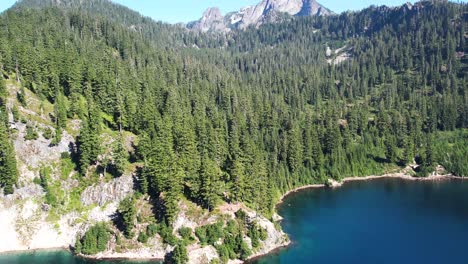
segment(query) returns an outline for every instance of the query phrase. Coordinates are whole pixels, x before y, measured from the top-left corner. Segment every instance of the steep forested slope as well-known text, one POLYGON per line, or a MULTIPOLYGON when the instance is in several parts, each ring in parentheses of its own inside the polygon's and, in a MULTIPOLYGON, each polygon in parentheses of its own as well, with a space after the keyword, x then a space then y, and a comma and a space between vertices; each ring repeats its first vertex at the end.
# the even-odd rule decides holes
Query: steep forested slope
MULTIPOLYGON (((164 225, 173 223, 180 199, 187 199, 211 211, 220 203, 240 201, 268 216, 272 214, 274 202, 280 194, 296 186, 349 176, 378 174, 417 162, 419 175, 424 176, 431 172, 436 164, 442 164, 452 173, 466 176, 467 170, 463 160, 467 153, 468 100, 467 95, 467 4, 423 2, 399 8, 373 7, 362 11, 327 17, 298 18, 222 35, 195 33, 179 27, 155 23, 128 10, 105 1, 62 1, 60 5, 25 0, 0 16, 0 64, 4 78, 17 79, 23 87, 55 107, 50 119, 55 125, 55 143, 60 141, 61 133, 72 119, 82 119, 80 134, 71 154, 83 182, 97 178, 102 171, 117 177, 132 164, 138 167, 138 192, 150 195, 157 209, 155 214, 164 225), (101 133, 108 130, 133 133, 137 139, 132 142, 136 150, 129 154, 123 146, 125 140, 119 138, 110 160, 103 158, 101 133), (350 59, 336 64, 326 62, 340 55, 326 50, 333 50, 344 47, 350 59)), ((11 193, 16 177, 10 147, 2 148, 0 179, 6 193, 11 193)), ((8 146, 8 135, 5 96, 1 91, 2 121, 0 128, 1 145, 8 146)), ((20 91, 17 96, 20 104, 25 93, 20 91)))

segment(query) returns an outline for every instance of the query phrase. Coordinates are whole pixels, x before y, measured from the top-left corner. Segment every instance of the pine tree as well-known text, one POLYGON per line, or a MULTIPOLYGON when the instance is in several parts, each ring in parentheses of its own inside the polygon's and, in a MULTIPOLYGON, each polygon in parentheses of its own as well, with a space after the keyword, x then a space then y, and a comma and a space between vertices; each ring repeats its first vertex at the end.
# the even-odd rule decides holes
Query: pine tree
POLYGON ((385 143, 386 157, 388 161, 394 163, 397 161, 398 157, 396 142, 395 137, 389 133, 387 132, 385 135, 385 143))
POLYGON ((289 141, 288 152, 288 164, 290 168, 291 172, 297 172, 302 163, 302 150, 303 152, 301 145, 302 140, 301 139, 301 133, 300 128, 296 126, 289 131, 288 136, 289 141))
POLYGON ((89 102, 90 107, 88 117, 82 121, 80 135, 78 138, 78 149, 80 170, 82 174, 86 174, 88 167, 89 166, 97 161, 98 157, 101 152, 100 141, 99 137, 101 121, 100 120, 100 115, 99 111, 92 101, 89 102))
POLYGON ((56 94, 54 107, 55 121, 56 129, 62 129, 66 127, 67 115, 67 109, 64 95, 61 92, 57 91, 56 94))
POLYGON ((124 233, 127 238, 132 238, 134 234, 133 233, 132 231, 134 226, 134 222, 136 217, 135 200, 133 197, 128 197, 121 201, 119 205, 118 211, 122 217, 124 229, 124 233))
POLYGON ((128 161, 129 155, 126 149, 125 150, 123 139, 121 135, 118 140, 114 143, 114 146, 112 151, 112 155, 113 165, 115 169, 115 171, 117 175, 118 176, 122 175, 125 171, 128 161))
POLYGON ((232 178, 232 191, 233 199, 236 201, 242 201, 245 195, 245 168, 243 164, 243 163, 238 160, 234 160, 230 173, 232 178))
POLYGON ((188 262, 188 255, 186 247, 183 243, 178 243, 180 244, 177 244, 173 251, 171 255, 171 259, 168 261, 167 262, 174 264, 184 264, 188 262))
POLYGON ((2 77, 0 73, 0 122, 1 122, 6 126, 8 126, 8 120, 7 101, 7 89, 5 83, 3 79, 3 75, 2 77))
POLYGON ((171 173, 167 176, 170 176, 166 179, 167 183, 164 194, 164 207, 165 217, 168 224, 172 224, 176 218, 178 213, 179 209, 178 203, 181 195, 182 195, 182 181, 184 177, 184 173, 183 169, 173 164, 171 169, 171 173))
POLYGON ((205 156, 202 160, 201 167, 199 175, 201 184, 199 197, 204 207, 210 210, 213 210, 220 199, 221 190, 221 183, 220 179, 221 175, 221 171, 215 162, 211 160, 205 156))
POLYGON ((405 140, 404 151, 403 162, 407 165, 413 162, 414 160, 415 155, 414 152, 414 145, 413 140, 411 136, 406 136, 405 140))
POLYGON ((14 186, 16 185, 18 177, 18 173, 16 159, 13 147, 9 139, 8 133, 4 123, 2 122, 0 125, 0 186, 5 190, 3 190, 5 194, 12 194, 14 190, 14 186))
POLYGON ((7 92, 5 84, 2 76, 0 74, 0 185, 3 189, 4 194, 12 194, 15 186, 17 182, 18 174, 16 159, 14 149, 11 143, 9 138, 8 123, 8 115, 6 101, 7 103, 7 92))

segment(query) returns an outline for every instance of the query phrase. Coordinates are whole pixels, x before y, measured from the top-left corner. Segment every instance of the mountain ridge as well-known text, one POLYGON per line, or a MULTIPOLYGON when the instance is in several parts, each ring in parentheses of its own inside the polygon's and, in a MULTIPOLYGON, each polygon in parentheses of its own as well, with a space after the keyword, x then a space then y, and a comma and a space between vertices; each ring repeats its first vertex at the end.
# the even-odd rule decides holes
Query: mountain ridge
POLYGON ((243 7, 239 11, 227 13, 224 17, 218 7, 212 7, 207 9, 199 20, 188 23, 187 27, 191 29, 206 32, 211 31, 220 32, 226 32, 235 29, 245 29, 251 25, 258 26, 264 23, 278 21, 278 17, 282 14, 287 14, 293 16, 326 16, 335 14, 332 11, 320 4, 315 0, 263 0, 256 5, 243 7))

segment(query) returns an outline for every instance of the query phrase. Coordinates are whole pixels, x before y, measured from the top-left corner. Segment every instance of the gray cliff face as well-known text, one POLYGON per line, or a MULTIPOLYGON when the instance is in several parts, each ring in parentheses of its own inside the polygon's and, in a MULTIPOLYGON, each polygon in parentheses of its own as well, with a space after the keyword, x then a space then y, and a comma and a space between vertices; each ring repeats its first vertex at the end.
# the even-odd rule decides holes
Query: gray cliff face
POLYGON ((202 18, 198 21, 188 25, 190 27, 195 30, 206 32, 212 30, 221 31, 225 31, 226 27, 224 23, 224 18, 221 13, 221 12, 218 7, 214 7, 206 10, 203 14, 202 18))
POLYGON ((211 8, 206 11, 201 19, 197 21, 189 23, 187 26, 188 28, 204 32, 212 31, 217 32, 227 32, 233 29, 244 29, 251 25, 257 26, 267 22, 274 22, 277 15, 283 13, 295 16, 324 16, 331 15, 334 13, 318 3, 314 0, 264 0, 254 6, 249 6, 243 8, 237 12, 230 13, 223 17, 219 9, 217 8, 211 8))
POLYGON ((109 182, 102 182, 96 185, 89 187, 85 189, 81 196, 81 201, 83 205, 88 206, 94 204, 100 206, 104 206, 106 203, 119 202, 124 199, 124 198, 133 194, 134 182, 132 175, 124 175, 109 182))
POLYGON ((313 16, 315 15, 320 16, 324 16, 333 15, 333 12, 318 3, 317 1, 313 0, 303 0, 303 5, 301 11, 296 15, 303 16, 313 16))

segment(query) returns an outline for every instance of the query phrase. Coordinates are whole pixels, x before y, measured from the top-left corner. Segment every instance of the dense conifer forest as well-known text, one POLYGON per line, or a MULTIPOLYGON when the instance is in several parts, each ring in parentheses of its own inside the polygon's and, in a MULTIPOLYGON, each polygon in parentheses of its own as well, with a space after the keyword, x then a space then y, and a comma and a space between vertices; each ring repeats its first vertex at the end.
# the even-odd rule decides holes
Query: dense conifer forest
MULTIPOLYGON (((97 169, 119 177, 131 164, 136 165, 138 193, 149 194, 158 208, 155 214, 159 221, 170 226, 178 210, 177 203, 182 197, 212 211, 221 201, 241 202, 267 216, 271 216, 275 203, 281 194, 295 187, 350 176, 376 175, 413 165, 421 178, 430 174, 438 164, 444 166, 449 174, 468 176, 468 88, 467 3, 420 2, 411 7, 371 7, 360 11, 325 17, 284 18, 281 22, 224 34, 192 32, 180 26, 155 22, 123 7, 101 0, 78 6, 81 1, 67 1, 58 8, 49 1, 24 0, 0 15, 0 65, 2 76, 0 84, 0 183, 5 194, 13 193, 18 175, 13 147, 10 138, 7 103, 5 80, 15 80, 22 84, 16 100, 25 105, 25 89, 54 106, 53 122, 56 130, 49 133, 57 143, 70 120, 81 119, 80 133, 71 157, 84 182, 97 176, 97 169), (111 130, 120 135, 113 147, 111 162, 102 157, 101 132, 111 130), (351 58, 340 63, 332 63, 337 54, 327 54, 327 46, 333 51, 343 47, 351 58), (123 132, 135 134, 134 152, 129 153, 124 147, 123 132)), ((98 226, 79 242, 82 252, 95 253, 102 245, 99 239, 107 239, 106 227, 98 226)), ((130 222, 134 212, 131 198, 120 205, 119 212, 130 222)), ((230 251, 243 255, 241 246, 223 249, 228 257, 230 251)), ((132 231, 124 224, 125 235, 133 236, 132 231)), ((183 246, 175 253, 184 255, 183 246)), ((240 233, 234 229, 232 240, 240 233)))

